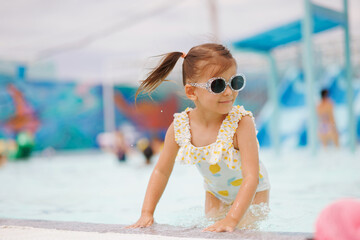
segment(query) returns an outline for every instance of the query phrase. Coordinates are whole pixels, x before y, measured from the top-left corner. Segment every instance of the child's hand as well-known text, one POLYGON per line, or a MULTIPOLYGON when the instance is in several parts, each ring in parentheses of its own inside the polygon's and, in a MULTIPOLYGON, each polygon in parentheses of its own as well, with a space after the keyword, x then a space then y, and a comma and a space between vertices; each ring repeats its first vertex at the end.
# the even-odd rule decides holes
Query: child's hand
POLYGON ((227 217, 223 219, 219 221, 218 221, 214 224, 204 229, 203 231, 218 232, 233 232, 238 223, 237 222, 235 219, 229 218, 227 217))
POLYGON ((126 227, 127 229, 138 228, 143 228, 151 226, 154 222, 154 220, 153 215, 148 214, 146 215, 142 215, 136 223, 126 227))

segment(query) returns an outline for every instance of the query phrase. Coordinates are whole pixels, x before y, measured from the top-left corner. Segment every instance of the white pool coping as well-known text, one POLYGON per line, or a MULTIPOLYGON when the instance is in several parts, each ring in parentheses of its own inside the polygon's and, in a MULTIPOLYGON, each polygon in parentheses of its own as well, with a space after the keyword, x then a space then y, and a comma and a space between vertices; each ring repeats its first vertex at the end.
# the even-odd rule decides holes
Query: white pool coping
POLYGON ((239 239, 250 240, 261 239, 265 240, 270 239, 283 240, 304 240, 313 238, 313 234, 309 233, 264 232, 256 231, 235 230, 233 233, 219 233, 201 232, 202 229, 196 228, 184 228, 159 224, 155 224, 149 228, 137 229, 124 229, 125 225, 72 222, 37 220, 9 219, 0 219, 0 240, 13 240, 17 239, 28 240, 46 240, 50 239, 55 240, 106 240, 113 240, 117 239, 126 240, 175 240, 182 239, 187 240, 194 239, 198 240, 219 239, 239 239))

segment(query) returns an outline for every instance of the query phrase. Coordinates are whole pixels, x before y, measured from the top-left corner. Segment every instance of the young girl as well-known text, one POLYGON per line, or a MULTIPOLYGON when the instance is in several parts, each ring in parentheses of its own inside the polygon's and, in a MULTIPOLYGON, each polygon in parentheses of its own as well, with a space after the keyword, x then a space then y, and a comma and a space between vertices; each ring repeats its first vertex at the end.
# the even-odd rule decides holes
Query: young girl
POLYGON ((143 205, 140 220, 127 228, 148 227, 154 223, 153 215, 157 204, 165 188, 174 165, 175 160, 187 164, 194 164, 203 176, 206 194, 205 205, 205 212, 208 217, 216 217, 225 209, 229 210, 225 217, 204 230, 217 232, 228 231, 233 231, 237 226, 250 221, 245 214, 251 204, 269 203, 269 183, 265 169, 259 160, 255 125, 252 114, 241 106, 232 106, 238 94, 245 85, 245 79, 243 75, 237 73, 237 65, 230 52, 224 46, 217 44, 203 44, 192 48, 186 55, 180 52, 173 52, 166 55, 161 63, 140 86, 136 95, 142 91, 150 93, 164 81, 173 68, 180 57, 184 58, 182 67, 185 92, 188 98, 196 104, 194 109, 188 108, 184 111, 174 115, 174 121, 167 130, 163 150, 150 178, 143 205))

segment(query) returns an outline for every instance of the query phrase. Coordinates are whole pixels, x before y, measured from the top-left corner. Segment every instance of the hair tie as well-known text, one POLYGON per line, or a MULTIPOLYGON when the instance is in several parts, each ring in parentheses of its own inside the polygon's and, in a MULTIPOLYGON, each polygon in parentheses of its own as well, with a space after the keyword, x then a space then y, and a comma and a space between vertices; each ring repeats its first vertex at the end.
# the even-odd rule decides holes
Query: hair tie
POLYGON ((186 54, 183 52, 181 57, 184 58, 186 57, 186 54))

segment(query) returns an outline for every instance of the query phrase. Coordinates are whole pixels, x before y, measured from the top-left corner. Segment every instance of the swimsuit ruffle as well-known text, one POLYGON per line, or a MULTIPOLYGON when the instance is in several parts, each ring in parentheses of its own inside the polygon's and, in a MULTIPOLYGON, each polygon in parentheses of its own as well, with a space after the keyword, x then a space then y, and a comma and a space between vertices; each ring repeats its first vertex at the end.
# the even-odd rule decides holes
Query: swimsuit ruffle
POLYGON ((212 165, 216 164, 223 159, 229 169, 237 170, 241 170, 240 152, 234 148, 233 142, 233 138, 239 123, 243 116, 250 116, 254 120, 252 113, 250 111, 246 111, 243 106, 234 106, 224 120, 219 130, 216 142, 213 143, 207 146, 199 147, 192 146, 191 139, 190 125, 189 123, 188 112, 192 110, 191 108, 187 108, 184 112, 174 114, 174 120, 175 140, 180 147, 179 151, 176 158, 176 161, 184 164, 196 164, 201 161, 205 161, 212 165))

